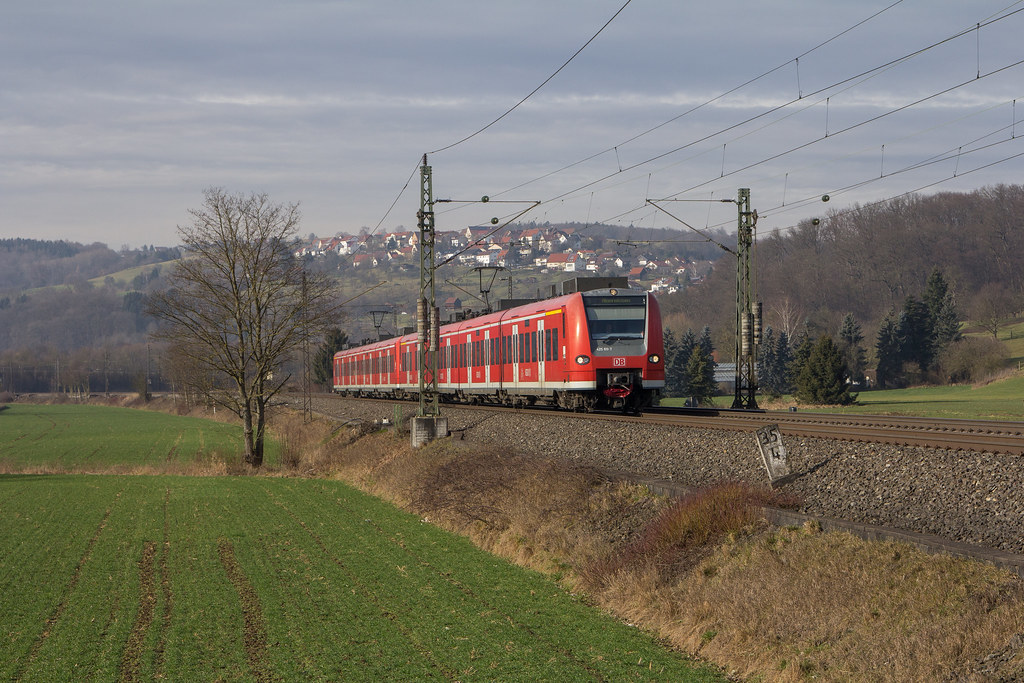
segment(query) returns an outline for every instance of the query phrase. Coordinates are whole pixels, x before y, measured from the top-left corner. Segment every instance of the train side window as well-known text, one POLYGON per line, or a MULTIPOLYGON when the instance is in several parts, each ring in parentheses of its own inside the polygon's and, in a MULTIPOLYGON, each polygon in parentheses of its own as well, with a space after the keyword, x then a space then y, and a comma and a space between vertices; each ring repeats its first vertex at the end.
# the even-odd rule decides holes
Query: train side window
POLYGON ((531 361, 539 361, 538 344, 538 340, 537 331, 533 331, 530 338, 531 348, 531 361))

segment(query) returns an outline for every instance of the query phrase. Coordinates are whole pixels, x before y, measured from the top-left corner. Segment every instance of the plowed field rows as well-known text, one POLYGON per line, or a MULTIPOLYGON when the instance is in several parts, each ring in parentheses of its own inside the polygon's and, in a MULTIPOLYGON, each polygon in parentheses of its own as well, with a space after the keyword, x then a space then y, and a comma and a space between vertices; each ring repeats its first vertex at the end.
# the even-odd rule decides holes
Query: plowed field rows
POLYGON ((275 478, 75 475, 3 475, 0 484, 0 680, 400 680, 716 680, 640 632, 603 615, 574 599, 541 575, 515 568, 413 517, 337 482, 275 478))

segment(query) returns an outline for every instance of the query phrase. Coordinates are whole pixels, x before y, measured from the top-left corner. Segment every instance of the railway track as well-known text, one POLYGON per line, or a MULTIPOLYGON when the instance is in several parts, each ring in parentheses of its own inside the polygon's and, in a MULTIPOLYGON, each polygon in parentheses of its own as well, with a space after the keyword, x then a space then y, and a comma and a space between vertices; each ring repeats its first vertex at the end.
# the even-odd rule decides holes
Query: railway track
MULTIPOLYGON (((609 413, 560 413, 575 418, 632 421, 639 420, 648 423, 743 432, 753 431, 767 424, 778 424, 784 437, 805 437, 982 452, 1024 454, 1024 421, 1007 421, 927 418, 899 416, 848 415, 821 413, 778 411, 752 411, 717 409, 650 407, 640 417, 609 413)), ((510 410, 488 405, 477 406, 458 404, 461 409, 510 410)), ((554 411, 549 408, 517 409, 554 411)))
POLYGON ((1024 422, 954 419, 937 420, 928 418, 810 413, 654 408, 649 408, 642 419, 657 423, 738 431, 751 431, 770 423, 778 424, 784 436, 822 438, 984 452, 1024 454, 1024 422))

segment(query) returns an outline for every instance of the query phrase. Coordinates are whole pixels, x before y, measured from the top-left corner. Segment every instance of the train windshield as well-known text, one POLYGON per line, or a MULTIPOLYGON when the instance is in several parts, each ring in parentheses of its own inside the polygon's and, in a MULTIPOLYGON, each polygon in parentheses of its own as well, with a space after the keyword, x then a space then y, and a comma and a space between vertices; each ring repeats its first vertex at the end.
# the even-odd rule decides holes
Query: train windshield
POLYGON ((584 297, 584 303, 591 340, 611 343, 628 340, 639 340, 644 338, 646 315, 646 296, 606 296, 604 297, 584 297))

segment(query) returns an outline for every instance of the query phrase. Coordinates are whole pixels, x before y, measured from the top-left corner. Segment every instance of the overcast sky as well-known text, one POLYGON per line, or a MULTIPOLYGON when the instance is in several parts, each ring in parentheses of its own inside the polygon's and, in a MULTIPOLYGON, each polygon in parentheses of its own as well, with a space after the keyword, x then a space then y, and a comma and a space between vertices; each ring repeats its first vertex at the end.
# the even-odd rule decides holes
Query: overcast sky
POLYGON ((176 245, 178 228, 212 185, 237 193, 266 192, 276 203, 300 202, 303 235, 415 226, 420 187, 413 171, 428 152, 436 197, 470 201, 482 195, 524 204, 438 204, 437 229, 453 229, 509 216, 541 200, 522 220, 610 222, 644 228, 681 225, 646 199, 702 200, 657 204, 693 226, 735 224, 735 206, 703 200, 734 199, 738 187, 750 187, 761 230, 788 227, 805 217, 910 192, 964 191, 998 183, 1024 183, 1024 141, 1024 17, 1024 0, 889 0, 718 0, 714 3, 673 0, 634 0, 563 70, 515 111, 468 141, 440 151, 493 121, 542 83, 614 15, 626 0, 408 1, 366 0, 36 1, 5 4, 0 34, 0 236, 138 245, 176 245), (980 29, 886 66, 980 24, 980 29), (387 218, 385 214, 411 176, 412 181, 387 218))

